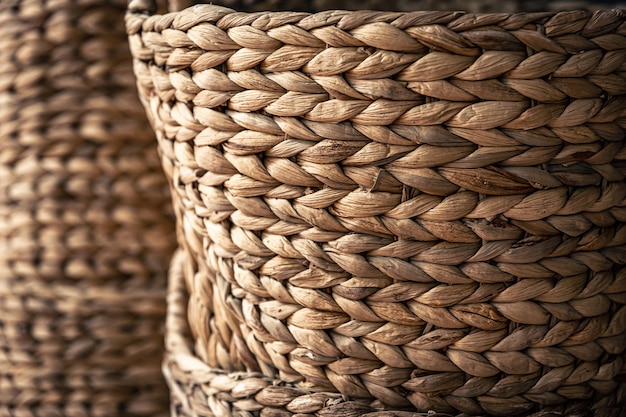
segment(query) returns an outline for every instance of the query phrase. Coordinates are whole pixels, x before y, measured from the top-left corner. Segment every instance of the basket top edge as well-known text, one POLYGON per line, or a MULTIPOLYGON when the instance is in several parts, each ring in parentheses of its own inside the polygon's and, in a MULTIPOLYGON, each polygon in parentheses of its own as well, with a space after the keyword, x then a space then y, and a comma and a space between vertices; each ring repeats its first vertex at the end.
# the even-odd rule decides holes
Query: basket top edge
MULTIPOLYGON (((592 32, 606 32, 607 24, 621 33, 626 29, 626 8, 617 8, 599 9, 594 11, 582 9, 558 11, 474 12, 459 10, 446 10, 389 11, 333 9, 309 12, 297 11, 241 11, 214 4, 196 4, 183 9, 159 14, 141 7, 128 7, 131 14, 144 16, 141 20, 148 18, 142 29, 160 31, 172 27, 185 31, 191 28, 205 23, 218 25, 222 30, 242 26, 252 26, 258 29, 267 30, 286 25, 293 25, 306 31, 325 26, 335 26, 345 31, 369 24, 389 24, 400 29, 411 27, 437 24, 446 26, 454 31, 469 30, 490 25, 496 25, 505 30, 516 30, 530 24, 564 27, 577 26, 579 22, 585 30, 592 26, 592 32)), ((129 4, 150 3, 150 1, 134 0, 129 4)))

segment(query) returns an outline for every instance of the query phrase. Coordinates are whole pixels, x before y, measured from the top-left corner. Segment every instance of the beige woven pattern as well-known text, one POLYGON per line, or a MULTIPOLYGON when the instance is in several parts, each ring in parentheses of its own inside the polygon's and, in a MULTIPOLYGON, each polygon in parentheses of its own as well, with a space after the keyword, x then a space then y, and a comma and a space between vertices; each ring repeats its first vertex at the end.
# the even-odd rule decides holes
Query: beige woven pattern
MULTIPOLYGON (((131 2, 127 23, 140 93, 157 130, 164 168, 173 184, 189 299, 187 314, 198 360, 179 359, 176 345, 170 345, 170 381, 183 413, 201 412, 210 415, 291 415, 286 400, 261 394, 223 391, 209 369, 256 372, 283 384, 320 393, 338 392, 367 408, 451 413, 511 415, 558 407, 559 413, 615 415, 625 399, 624 370, 626 331, 626 204, 625 159, 626 28, 623 11, 469 15, 461 12, 390 12, 244 13, 206 4, 177 13, 152 16, 143 1, 131 2)), ((249 379, 239 374, 243 388, 249 379)))
MULTIPOLYGON (((164 371, 172 391, 172 416, 188 417, 197 416, 242 416, 347 417, 453 417, 449 414, 433 412, 420 413, 390 409, 385 411, 377 411, 367 401, 355 400, 341 394, 308 390, 303 387, 268 378, 260 374, 241 372, 228 373, 208 366, 195 355, 186 313, 188 298, 184 274, 185 255, 181 252, 174 259, 170 274, 168 298, 168 313, 166 331, 166 345, 168 353, 164 371)), ((590 401, 571 401, 561 406, 547 406, 536 412, 524 415, 528 417, 583 417, 587 416, 602 417, 624 417, 624 407, 610 407, 596 406, 590 401)), ((456 417, 467 417, 467 414, 460 414, 456 417)))
MULTIPOLYGON (((186 303, 188 299, 183 273, 184 257, 181 251, 173 260, 169 281, 167 329, 166 343, 170 356, 164 369, 169 381, 174 382, 171 386, 173 393, 172 414, 178 416, 206 415, 210 416, 255 415, 284 416, 288 415, 329 417, 333 416, 394 417, 450 417, 446 413, 417 413, 402 411, 377 412, 367 405, 336 393, 310 391, 272 380, 259 374, 243 373, 226 373, 210 368, 194 356, 190 340, 186 312, 186 303)), ((552 415, 547 413, 538 413, 536 417, 552 415)))
POLYGON ((5 417, 167 416, 167 388, 161 375, 162 345, 167 264, 175 243, 167 186, 154 145, 155 138, 135 93, 135 84, 123 19, 127 2, 106 0, 0 1, 0 215, 0 415, 5 417))

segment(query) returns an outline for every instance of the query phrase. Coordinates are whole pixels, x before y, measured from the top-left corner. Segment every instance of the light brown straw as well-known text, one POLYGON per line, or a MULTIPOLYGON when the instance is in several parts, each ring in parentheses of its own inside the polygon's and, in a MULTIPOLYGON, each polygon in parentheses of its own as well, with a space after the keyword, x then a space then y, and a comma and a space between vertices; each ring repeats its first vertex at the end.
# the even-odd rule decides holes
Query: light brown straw
MULTIPOLYGON (((245 13, 214 5, 200 5, 175 13, 154 16, 148 1, 131 1, 127 25, 140 94, 156 130, 166 172, 172 184, 182 253, 171 279, 184 279, 189 295, 186 311, 168 331, 180 339, 186 314, 194 350, 181 341, 168 344, 167 376, 173 391, 175 415, 328 415, 340 412, 326 402, 334 392, 363 409, 338 415, 432 411, 454 415, 620 415, 625 399, 626 295, 626 183, 625 128, 626 12, 619 10, 476 14, 440 11, 402 13, 363 11, 245 13), (303 393, 324 397, 318 408, 300 412, 288 408, 303 393), (284 387, 286 395, 263 391, 266 385, 284 387)), ((171 301, 177 309, 185 302, 177 291, 171 301)))
POLYGON ((0 415, 10 417, 167 416, 167 389, 160 372, 165 304, 166 268, 175 243, 168 190, 154 145, 155 138, 135 93, 135 84, 123 21, 126 4, 125 0, 7 0, 0 2, 0 249, 0 415))
MULTIPOLYGON (((312 390, 299 385, 269 378, 261 374, 250 372, 228 372, 210 367, 195 355, 186 309, 188 301, 184 270, 187 256, 182 251, 175 256, 170 273, 166 343, 168 353, 164 366, 164 371, 171 388, 171 402, 172 416, 189 417, 198 415, 215 416, 256 416, 333 417, 467 417, 467 414, 452 414, 430 411, 426 413, 390 409, 383 411, 377 410, 379 404, 362 399, 355 399, 336 393, 312 390)), ((561 405, 546 405, 537 411, 528 413, 526 408, 520 407, 525 417, 583 417, 587 416, 602 417, 624 417, 624 406, 605 407, 588 400, 571 401, 561 405)), ((485 381, 481 378, 471 378, 468 389, 477 390, 485 381)), ((556 361, 564 359, 557 351, 545 352, 556 361)), ((543 383, 547 384, 552 377, 548 375, 543 383)))

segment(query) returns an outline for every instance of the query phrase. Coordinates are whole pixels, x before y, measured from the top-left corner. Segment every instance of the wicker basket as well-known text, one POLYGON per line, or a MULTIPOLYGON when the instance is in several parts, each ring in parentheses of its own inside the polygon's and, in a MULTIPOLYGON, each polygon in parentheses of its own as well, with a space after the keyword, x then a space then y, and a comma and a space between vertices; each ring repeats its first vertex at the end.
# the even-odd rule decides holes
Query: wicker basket
POLYGON ((175 247, 173 220, 167 184, 154 145, 154 135, 135 92, 135 82, 123 19, 127 4, 124 0, 3 0, 0 4, 0 262, 0 417, 164 416, 168 414, 167 388, 161 373, 166 284, 168 261, 175 247))
POLYGON ((174 416, 407 416, 431 411, 453 415, 621 415, 625 404, 626 290, 626 27, 624 10, 529 13, 393 12, 354 11, 247 13, 207 4, 158 16, 149 1, 131 1, 126 21, 141 97, 157 133, 164 169, 173 186, 181 253, 173 267, 166 374, 173 393, 174 416))

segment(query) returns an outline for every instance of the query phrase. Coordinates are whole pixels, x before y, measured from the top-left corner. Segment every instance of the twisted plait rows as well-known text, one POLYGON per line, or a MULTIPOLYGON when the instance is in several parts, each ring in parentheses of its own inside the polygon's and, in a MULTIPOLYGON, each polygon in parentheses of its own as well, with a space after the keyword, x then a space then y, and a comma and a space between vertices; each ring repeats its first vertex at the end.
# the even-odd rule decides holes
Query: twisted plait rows
POLYGON ((0 209, 0 416, 110 416, 159 417, 167 414, 167 390, 160 373, 168 257, 173 253, 175 244, 170 237, 175 232, 167 185, 154 144, 154 135, 134 90, 135 81, 123 18, 128 3, 124 0, 0 0, 0 209))
MULTIPOLYGON (((330 417, 335 415, 350 417, 450 417, 454 415, 434 412, 420 413, 391 409, 384 411, 375 411, 381 405, 376 401, 368 404, 368 400, 354 400, 347 396, 331 392, 315 391, 280 380, 273 380, 263 375, 249 372, 237 372, 227 373, 218 369, 213 369, 197 358, 190 340, 186 308, 187 295, 184 272, 185 255, 181 252, 174 257, 172 265, 169 290, 166 346, 169 354, 164 365, 164 370, 172 391, 172 407, 173 415, 184 417, 195 415, 199 412, 209 416, 254 415, 267 416, 330 417)), ((585 416, 623 416, 623 410, 618 407, 605 407, 590 400, 574 401, 558 406, 546 406, 528 417, 585 416)), ((559 361, 559 354, 554 350, 546 353, 555 361, 559 361)), ((441 335, 432 335, 430 342, 436 344, 441 335)), ((498 403, 493 401, 491 410, 497 410, 498 403)), ((510 405, 505 409, 516 411, 510 405)), ((473 383, 477 384, 477 379, 473 377, 473 383)), ((462 417, 468 414, 458 414, 462 417)))
POLYGON ((190 293, 188 316, 197 355, 212 368, 254 372, 318 392, 338 392, 378 409, 509 415, 583 398, 599 410, 624 401, 624 387, 618 376, 624 369, 626 255, 625 110, 626 28, 623 11, 475 14, 456 12, 420 12, 402 13, 359 11, 240 13, 223 7, 202 5, 161 16, 149 16, 141 2, 131 2, 127 25, 139 88, 158 135, 164 168, 173 183, 181 244, 186 254, 184 274, 190 293))
MULTIPOLYGON (((624 61, 623 11, 613 10, 592 14, 587 12, 514 14, 468 15, 457 12, 437 12, 393 13, 371 12, 274 13, 271 18, 262 13, 242 14, 215 7, 198 6, 180 13, 134 22, 133 30, 140 22, 148 34, 135 49, 137 54, 150 52, 140 48, 154 48, 155 64, 169 66, 168 74, 153 67, 157 90, 166 101, 176 88, 176 99, 203 108, 225 107, 236 112, 260 111, 273 117, 302 117, 308 122, 329 123, 352 122, 361 127, 356 134, 376 142, 399 145, 414 143, 409 132, 396 134, 403 138, 387 138, 392 132, 363 132, 367 126, 429 126, 443 124, 458 129, 533 129, 545 126, 556 130, 555 140, 579 143, 567 136, 568 128, 589 123, 611 123, 621 102, 617 100, 607 107, 599 97, 603 94, 618 96, 623 94, 625 82, 619 68, 624 61), (217 71, 220 65, 228 72, 217 71)), ((196 121, 210 128, 211 113, 198 111, 196 121)), ((247 129, 245 122, 235 120, 229 131, 247 129)), ((509 146, 528 144, 521 139, 510 139, 509 146)), ((461 141, 468 145, 476 143, 460 134, 461 141)), ((293 138, 311 140, 301 134, 293 138)), ((193 130, 203 128, 181 124, 193 130)), ((588 133, 597 139, 598 133, 588 133)))

